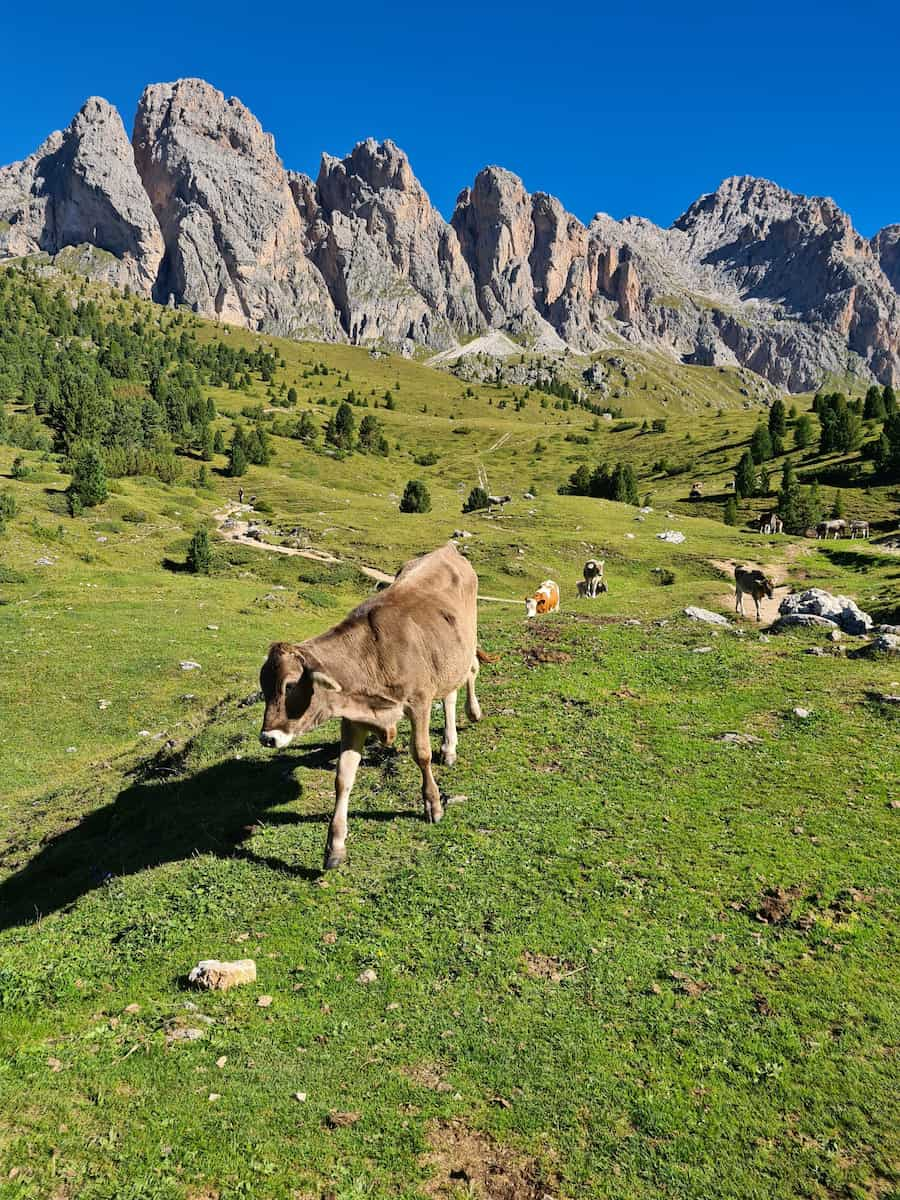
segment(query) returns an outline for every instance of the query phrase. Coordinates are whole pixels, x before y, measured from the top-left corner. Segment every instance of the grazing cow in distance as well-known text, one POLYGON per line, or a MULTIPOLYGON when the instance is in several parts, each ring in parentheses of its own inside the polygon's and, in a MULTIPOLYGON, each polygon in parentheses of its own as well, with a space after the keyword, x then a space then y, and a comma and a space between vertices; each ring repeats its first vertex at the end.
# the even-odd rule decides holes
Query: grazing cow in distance
POLYGON ((775 510, 761 513, 758 519, 758 527, 760 532, 764 534, 779 534, 783 532, 783 521, 775 510))
POLYGON ((477 577, 473 568, 451 543, 405 564, 389 586, 364 601, 336 626, 299 644, 275 643, 259 674, 265 705, 260 741, 265 747, 283 749, 296 737, 335 717, 341 720, 340 754, 335 781, 335 806, 326 844, 325 869, 331 869, 344 861, 349 797, 367 737, 373 734, 388 746, 395 740, 398 721, 408 717, 412 725, 412 754, 421 772, 425 820, 439 822, 444 811, 431 766, 430 717, 434 699, 443 700, 445 723, 442 757, 448 767, 457 760, 456 702, 458 688, 466 687, 466 710, 471 721, 482 719, 474 685, 481 661, 493 661, 477 647, 477 577))
POLYGON ((847 521, 841 518, 821 521, 816 528, 816 536, 820 539, 826 539, 830 536, 834 539, 845 536, 847 529, 847 521))
POLYGON ((553 580, 545 580, 533 596, 525 598, 526 614, 529 619, 539 615, 543 615, 558 610, 560 606, 560 594, 558 585, 553 580))
POLYGON ((743 615, 743 594, 750 594, 756 606, 756 620, 760 621, 760 601, 763 597, 772 598, 774 594, 774 583, 761 571, 756 569, 752 570, 736 565, 734 569, 736 599, 735 604, 735 611, 743 615))
POLYGON ((850 537, 853 538, 857 537, 868 538, 870 534, 869 522, 862 520, 853 520, 850 524, 850 537))
POLYGON ((577 586, 578 595, 587 598, 594 598, 602 592, 607 590, 604 579, 604 572, 605 560, 596 560, 592 559, 586 561, 583 568, 583 579, 577 586))

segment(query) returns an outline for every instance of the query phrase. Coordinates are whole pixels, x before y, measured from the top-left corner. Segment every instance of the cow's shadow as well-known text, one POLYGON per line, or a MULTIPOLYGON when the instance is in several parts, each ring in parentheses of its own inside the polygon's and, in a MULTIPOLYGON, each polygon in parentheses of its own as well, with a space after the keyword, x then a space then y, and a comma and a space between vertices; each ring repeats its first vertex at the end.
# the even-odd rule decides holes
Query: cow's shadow
MULTIPOLYGON (((0 930, 28 923, 73 904, 78 898, 110 880, 198 854, 211 854, 224 858, 238 857, 279 869, 301 879, 317 880, 321 871, 253 852, 254 828, 260 825, 327 824, 331 817, 330 804, 312 813, 300 813, 283 808, 301 798, 302 787, 292 774, 296 767, 324 768, 337 761, 337 744, 303 746, 300 754, 281 754, 261 760, 230 760, 184 776, 136 779, 110 802, 85 814, 77 823, 44 840, 35 856, 0 883, 0 930)), ((416 815, 402 811, 385 812, 361 810, 353 819, 381 821, 416 815)))

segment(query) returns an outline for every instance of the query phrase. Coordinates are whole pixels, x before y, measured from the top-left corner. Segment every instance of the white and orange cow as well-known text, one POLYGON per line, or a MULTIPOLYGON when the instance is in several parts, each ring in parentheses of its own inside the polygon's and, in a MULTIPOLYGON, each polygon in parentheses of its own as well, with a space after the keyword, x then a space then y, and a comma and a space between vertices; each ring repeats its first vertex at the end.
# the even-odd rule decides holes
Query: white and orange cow
POLYGON ((545 580, 534 595, 525 599, 527 617, 532 618, 538 615, 544 615, 558 610, 560 606, 560 593, 559 586, 553 580, 545 580))

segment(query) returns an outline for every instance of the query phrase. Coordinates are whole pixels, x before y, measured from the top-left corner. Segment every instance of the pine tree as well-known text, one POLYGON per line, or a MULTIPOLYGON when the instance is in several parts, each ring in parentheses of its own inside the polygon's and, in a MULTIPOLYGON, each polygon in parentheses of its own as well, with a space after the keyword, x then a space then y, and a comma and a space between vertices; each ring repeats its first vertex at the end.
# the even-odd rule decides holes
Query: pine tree
POLYGON ((753 433, 750 444, 750 452, 756 464, 760 464, 772 458, 773 450, 771 436, 768 428, 760 423, 753 433))
POLYGON ((476 486, 471 491, 462 509, 463 513, 467 513, 484 509, 488 507, 488 494, 482 487, 476 486))
POLYGON ((248 467, 248 462, 246 450, 246 435, 242 425, 236 423, 229 452, 228 474, 232 477, 244 476, 248 467))
POLYGON ((733 494, 727 497, 724 507, 723 520, 726 525, 732 526, 736 526, 739 521, 737 499, 733 494))
POLYGON ((209 574, 211 561, 211 556, 208 532, 205 528, 200 528, 194 534, 191 540, 187 554, 186 564, 189 571, 196 573, 209 574))
POLYGON ((807 414, 802 414, 798 419, 794 428, 794 444, 797 449, 806 449, 812 441, 813 429, 811 417, 807 414))
POLYGON ((101 454, 95 446, 88 444, 77 451, 73 464, 72 478, 69 489, 70 493, 77 496, 82 506, 91 507, 101 503, 107 498, 108 490, 105 466, 101 454))
POLYGON ((748 449, 743 455, 738 464, 735 475, 735 489, 737 496, 743 499, 753 496, 756 490, 757 482, 756 465, 752 454, 748 449))
POLYGON ((874 420, 883 421, 886 415, 884 402, 881 390, 877 385, 871 385, 866 394, 863 414, 864 420, 874 420))
POLYGON ((787 428, 786 412, 784 402, 779 398, 774 401, 769 410, 768 424, 769 432, 773 439, 777 437, 781 438, 785 436, 787 428))
POLYGON ((889 384, 883 388, 882 398, 885 412, 885 417, 889 418, 897 412, 897 402, 894 388, 889 384))
POLYGON ((424 482, 420 480, 409 480, 406 485, 399 507, 400 511, 406 513, 428 513, 431 509, 431 501, 429 492, 424 482))

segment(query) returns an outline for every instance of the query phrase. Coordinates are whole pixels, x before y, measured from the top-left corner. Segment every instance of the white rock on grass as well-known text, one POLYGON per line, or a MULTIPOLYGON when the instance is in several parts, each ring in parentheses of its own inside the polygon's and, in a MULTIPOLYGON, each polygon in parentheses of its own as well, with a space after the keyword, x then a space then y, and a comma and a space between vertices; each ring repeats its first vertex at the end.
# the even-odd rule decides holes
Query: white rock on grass
POLYGON ((368 985, 377 981, 378 976, 375 970, 371 968, 367 968, 358 975, 356 981, 361 984, 368 985))
POLYGON ((656 535, 658 540, 673 544, 682 544, 686 539, 684 533, 680 531, 668 529, 663 532, 656 535))
POLYGON ((185 660, 180 662, 180 666, 181 670, 186 671, 198 670, 202 669, 200 664, 192 660, 185 660))
POLYGON ((696 606, 689 606, 684 609, 684 614, 691 619, 710 624, 728 627, 731 625, 728 619, 721 614, 696 606))
POLYGON ((790 594, 781 601, 779 610, 782 620, 779 625, 792 623, 819 624, 819 621, 806 621, 784 620, 785 618, 808 617, 818 617, 832 623, 845 633, 858 636, 866 634, 872 629, 873 621, 869 614, 862 611, 853 599, 845 596, 835 596, 819 588, 812 588, 799 593, 790 594))
POLYGON ((188 981, 194 986, 206 989, 228 991, 231 987, 254 982, 258 976, 255 960, 247 959, 228 962, 212 959, 202 960, 191 971, 188 976, 188 981))

